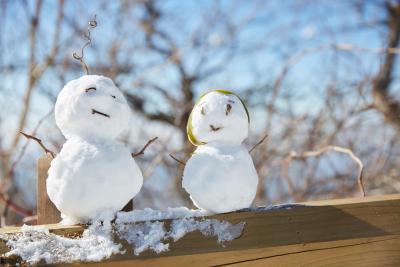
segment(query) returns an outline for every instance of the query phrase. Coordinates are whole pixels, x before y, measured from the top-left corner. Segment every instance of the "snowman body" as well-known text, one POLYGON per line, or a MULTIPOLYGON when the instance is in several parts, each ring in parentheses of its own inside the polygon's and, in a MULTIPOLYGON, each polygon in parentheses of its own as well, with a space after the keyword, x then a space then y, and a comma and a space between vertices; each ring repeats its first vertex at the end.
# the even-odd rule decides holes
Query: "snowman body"
POLYGON ((191 199, 198 208, 216 213, 223 213, 250 207, 254 199, 257 189, 258 177, 251 158, 247 150, 241 145, 234 145, 208 144, 197 148, 193 155, 186 164, 184 172, 183 186, 190 194, 191 199))
POLYGON ((188 122, 188 136, 190 141, 198 147, 186 164, 184 171, 182 183, 183 187, 189 194, 194 204, 199 208, 215 213, 228 212, 250 207, 256 194, 258 182, 258 177, 252 160, 242 141, 248 136, 249 119, 248 112, 240 98, 228 91, 214 91, 203 96, 193 109, 188 122))
POLYGON ((67 139, 60 152, 51 163, 46 184, 49 198, 61 212, 65 224, 84 223, 95 219, 106 220, 112 219, 115 213, 120 210, 139 192, 143 182, 142 174, 127 148, 115 139, 128 125, 130 111, 126 101, 122 94, 110 79, 102 76, 88 75, 72 81, 65 86, 58 96, 55 108, 55 116, 57 125, 67 139))

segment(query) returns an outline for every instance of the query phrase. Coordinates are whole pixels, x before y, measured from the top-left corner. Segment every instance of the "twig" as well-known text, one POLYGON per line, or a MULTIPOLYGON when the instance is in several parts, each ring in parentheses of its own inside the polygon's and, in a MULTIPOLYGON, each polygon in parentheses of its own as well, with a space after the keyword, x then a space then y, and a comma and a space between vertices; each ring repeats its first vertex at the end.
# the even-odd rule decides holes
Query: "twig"
MULTIPOLYGON (((27 140, 25 144, 22 147, 19 153, 16 158, 11 165, 10 170, 9 168, 7 179, 11 179, 12 176, 17 165, 18 165, 25 153, 28 145, 29 144, 29 140, 27 140)), ((36 134, 39 129, 41 125, 54 111, 53 107, 47 114, 38 121, 35 127, 32 132, 32 135, 36 135, 36 134)))
POLYGON ((92 40, 91 39, 91 34, 90 30, 96 27, 97 26, 96 15, 94 15, 94 17, 91 21, 90 19, 89 25, 87 29, 87 33, 83 36, 87 39, 87 41, 81 49, 81 54, 79 55, 78 53, 74 52, 73 54, 73 58, 80 61, 81 64, 85 71, 86 75, 89 75, 89 69, 87 65, 84 61, 84 50, 87 46, 91 45, 92 40))
POLYGON ((132 157, 134 158, 138 156, 143 155, 148 146, 152 143, 158 139, 158 137, 156 137, 154 138, 149 140, 145 145, 139 152, 135 153, 131 153, 132 157))
POLYGON ((21 131, 20 133, 25 137, 28 139, 32 139, 38 143, 45 152, 45 153, 49 153, 52 157, 54 160, 55 156, 55 153, 47 148, 43 143, 42 140, 32 135, 27 134, 21 131))
POLYGON ((187 164, 182 161, 178 159, 174 156, 171 154, 168 155, 177 162, 184 166, 187 164))
POLYGON ((25 217, 28 216, 32 216, 32 212, 24 209, 25 208, 20 207, 19 205, 15 203, 10 199, 6 197, 2 194, 0 194, 0 201, 4 202, 6 205, 6 209, 8 209, 12 210, 16 213, 20 215, 25 217))
POLYGON ((363 197, 365 197, 365 191, 363 183, 363 176, 364 166, 362 162, 353 152, 353 151, 347 148, 336 146, 327 146, 315 151, 308 151, 304 152, 301 154, 299 154, 293 151, 289 154, 285 160, 285 162, 289 163, 292 159, 303 159, 309 157, 317 157, 329 151, 333 151, 341 153, 346 154, 351 157, 355 163, 359 166, 358 177, 357 176, 358 185, 360 192, 363 197))
POLYGON ((256 147, 260 145, 267 139, 268 135, 267 133, 263 138, 256 143, 249 151, 250 154, 256 147))

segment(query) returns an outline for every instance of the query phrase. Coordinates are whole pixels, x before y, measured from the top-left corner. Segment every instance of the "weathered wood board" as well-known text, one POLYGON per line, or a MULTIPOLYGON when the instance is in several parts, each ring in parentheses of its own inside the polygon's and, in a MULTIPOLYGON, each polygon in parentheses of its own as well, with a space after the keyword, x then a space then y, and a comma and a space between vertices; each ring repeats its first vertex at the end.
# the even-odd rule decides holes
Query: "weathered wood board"
MULTIPOLYGON (((251 211, 222 214, 211 217, 229 221, 233 223, 246 222, 245 228, 241 237, 222 246, 216 242, 215 238, 205 237, 197 232, 188 234, 180 240, 171 244, 168 252, 158 254, 147 251, 135 257, 128 245, 126 254, 112 256, 111 258, 100 263, 84 264, 96 266, 229 266, 358 266, 400 266, 400 195, 387 195, 362 198, 303 203, 305 205, 289 209, 283 209, 264 211, 251 211)), ((62 227, 58 225, 48 225, 49 229, 58 234, 80 233, 84 230, 82 226, 62 227)), ((0 229, 0 233, 18 232, 18 228, 0 229)), ((4 243, 0 244, 0 253, 4 253, 7 249, 4 243)), ((8 260, 3 258, 3 263, 8 260)))
POLYGON ((61 219, 60 213, 55 206, 50 200, 47 194, 46 185, 47 172, 50 166, 51 161, 51 157, 43 157, 38 160, 38 165, 37 194, 37 210, 38 224, 47 224, 59 222, 61 219))

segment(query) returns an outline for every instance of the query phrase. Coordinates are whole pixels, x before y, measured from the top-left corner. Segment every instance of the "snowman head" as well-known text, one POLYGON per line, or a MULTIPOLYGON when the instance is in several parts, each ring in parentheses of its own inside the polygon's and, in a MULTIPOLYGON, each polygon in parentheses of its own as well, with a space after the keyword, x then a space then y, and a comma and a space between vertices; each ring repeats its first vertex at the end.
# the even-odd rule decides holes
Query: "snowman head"
POLYGON ((66 84, 59 94, 55 106, 55 117, 56 123, 66 138, 77 136, 84 138, 101 138, 114 139, 124 131, 128 126, 130 114, 130 109, 122 93, 116 86, 111 79, 103 76, 93 75, 85 75, 66 84))
POLYGON ((229 91, 223 90, 214 90, 202 96, 198 102, 194 107, 190 115, 187 126, 187 131, 188 137, 192 144, 197 145, 201 145, 209 143, 219 143, 236 145, 241 144, 244 139, 248 136, 249 118, 249 114, 243 101, 235 94, 229 91))

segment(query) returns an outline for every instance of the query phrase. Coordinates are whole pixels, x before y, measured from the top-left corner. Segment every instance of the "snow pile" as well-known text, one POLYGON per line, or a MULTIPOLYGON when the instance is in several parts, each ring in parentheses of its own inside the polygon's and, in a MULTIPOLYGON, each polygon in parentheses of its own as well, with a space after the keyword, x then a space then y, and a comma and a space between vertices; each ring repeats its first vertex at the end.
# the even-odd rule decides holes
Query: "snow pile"
POLYGON ((213 219, 209 219, 200 221, 197 221, 192 218, 185 219, 181 219, 172 221, 171 228, 169 235, 174 241, 178 241, 180 239, 188 233, 198 230, 205 236, 216 236, 219 244, 224 242, 231 241, 237 238, 241 235, 245 225, 244 221, 235 225, 234 225, 226 221, 221 221, 213 219))
POLYGON ((163 252, 168 250, 169 245, 162 242, 165 238, 167 233, 164 226, 164 222, 143 222, 145 223, 131 224, 116 224, 118 236, 122 239, 124 239, 131 245, 135 255, 138 255, 144 251, 150 249, 158 253, 163 252))
POLYGON ((163 252, 169 250, 169 240, 171 239, 175 242, 182 238, 188 233, 196 231, 200 231, 205 236, 216 236, 218 243, 223 243, 234 239, 240 237, 244 228, 245 224, 244 222, 234 225, 226 221, 221 221, 213 219, 207 219, 198 221, 192 218, 185 218, 172 220, 169 231, 166 231, 165 223, 157 221, 156 222, 130 223, 117 223, 116 226, 119 238, 124 239, 131 245, 135 256, 149 249, 157 253, 163 252))
POLYGON ((112 240, 111 235, 110 226, 103 226, 98 223, 92 225, 84 231, 82 237, 76 239, 64 237, 49 233, 49 230, 43 227, 33 226, 23 226, 21 233, 5 236, 1 236, 1 238, 7 240, 7 244, 11 249, 5 256, 17 255, 29 264, 35 264, 42 260, 49 264, 52 263, 70 263, 76 261, 90 262, 95 261, 99 261, 105 258, 109 258, 113 254, 122 253, 121 249, 121 245, 115 244, 112 240))
POLYGON ((179 208, 170 208, 165 211, 160 211, 149 209, 126 212, 120 212, 114 225, 104 222, 96 222, 83 232, 82 237, 76 238, 63 237, 50 233, 47 228, 36 226, 22 226, 22 233, 3 235, 0 238, 6 240, 8 245, 11 249, 5 256, 17 255, 30 265, 43 260, 47 263, 69 263, 79 261, 83 262, 100 261, 109 257, 114 254, 121 254, 126 253, 120 244, 114 243, 113 238, 114 232, 120 240, 126 240, 131 247, 134 254, 138 255, 147 250, 151 250, 157 253, 168 251, 171 242, 176 242, 188 233, 199 231, 205 236, 215 236, 220 244, 240 237, 246 223, 232 224, 226 221, 213 219, 195 219, 194 217, 205 217, 206 212, 198 210, 192 210, 183 207, 179 208), (158 220, 173 219, 169 224, 158 220))

